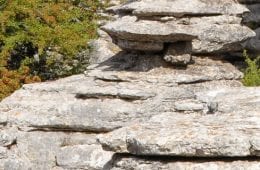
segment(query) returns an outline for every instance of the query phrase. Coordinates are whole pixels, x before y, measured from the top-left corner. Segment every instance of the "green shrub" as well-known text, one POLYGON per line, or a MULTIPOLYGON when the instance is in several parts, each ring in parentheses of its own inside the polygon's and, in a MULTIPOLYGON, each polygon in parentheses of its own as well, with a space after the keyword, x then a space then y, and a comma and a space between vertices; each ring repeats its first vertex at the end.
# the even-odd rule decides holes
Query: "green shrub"
POLYGON ((102 7, 99 0, 67 0, 69 1, 59 0, 0 0, 0 90, 0 100, 11 93, 18 88, 24 83, 53 79, 70 75, 82 72, 88 64, 88 60, 87 56, 88 50, 87 42, 91 39, 96 38, 96 33, 97 25, 95 21, 98 19, 97 10, 102 7), (28 71, 20 71, 24 69, 28 71))
POLYGON ((260 56, 255 59, 250 59, 250 58, 245 50, 244 55, 247 66, 244 77, 242 81, 245 86, 260 86, 260 56))

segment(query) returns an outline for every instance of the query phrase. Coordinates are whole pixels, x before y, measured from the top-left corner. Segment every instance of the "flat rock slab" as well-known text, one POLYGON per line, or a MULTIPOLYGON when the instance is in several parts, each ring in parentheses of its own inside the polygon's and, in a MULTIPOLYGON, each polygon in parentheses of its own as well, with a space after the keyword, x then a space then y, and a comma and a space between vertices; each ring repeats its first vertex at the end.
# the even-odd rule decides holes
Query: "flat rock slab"
POLYGON ((186 15, 190 16, 199 15, 218 15, 222 14, 229 15, 235 15, 242 14, 249 11, 248 10, 248 9, 242 5, 238 3, 233 0, 217 0, 219 1, 211 0, 206 0, 208 1, 200 0, 174 0, 176 1, 159 0, 155 1, 151 0, 142 0, 140 1, 135 1, 131 3, 128 3, 119 8, 118 10, 123 12, 127 11, 127 12, 131 11, 134 15, 141 16, 173 16, 180 17, 186 15))
POLYGON ((110 170, 133 170, 131 169, 140 170, 156 170, 160 169, 167 170, 184 169, 195 170, 199 169, 202 170, 210 170, 208 169, 217 170, 235 170, 240 169, 253 170, 260 169, 260 163, 258 160, 246 161, 240 160, 220 161, 222 160, 217 161, 211 160, 213 161, 207 160, 192 160, 194 161, 185 160, 181 161, 172 159, 167 161, 162 161, 154 159, 145 159, 130 157, 126 157, 128 158, 118 158, 115 162, 113 168, 110 170))
MULTIPOLYGON (((122 61, 120 57, 110 62, 101 64, 93 70, 89 70, 86 76, 82 75, 74 76, 56 81, 36 84, 26 85, 11 96, 1 102, 0 106, 1 114, 6 120, 8 124, 14 125, 27 131, 32 130, 59 130, 72 131, 95 132, 108 132, 136 122, 141 122, 146 121, 159 112, 173 111, 176 109, 174 105, 177 100, 190 99, 195 99, 195 92, 212 88, 214 83, 214 89, 224 86, 242 86, 239 82, 232 85, 236 80, 242 78, 242 73, 229 63, 226 63, 208 58, 195 58, 195 64, 188 66, 186 70, 182 69, 174 69, 174 67, 164 66, 165 62, 157 57, 151 57, 148 61, 144 56, 136 59, 139 62, 143 61, 144 67, 141 68, 151 70, 138 72, 129 70, 119 71, 106 71, 109 66, 111 70, 117 67, 117 62, 122 61), (205 85, 198 83, 206 81, 213 83, 210 85, 205 85), (195 82, 199 84, 197 89, 193 88, 195 82), (227 81, 225 85, 216 81, 227 81), (154 63, 158 65, 154 67, 154 63)), ((202 112, 207 110, 207 106, 198 101, 198 105, 203 106, 202 112)), ((130 59, 123 64, 130 64, 134 61, 130 59)), ((188 111, 192 109, 186 107, 188 111)))
POLYGON ((206 17, 189 19, 187 18, 180 21, 170 21, 164 22, 149 20, 138 20, 137 17, 131 16, 126 16, 117 20, 104 26, 103 25, 103 30, 107 32, 113 39, 115 44, 119 45, 122 49, 129 50, 140 50, 139 46, 131 45, 133 42, 146 44, 146 46, 143 51, 149 51, 150 48, 152 52, 153 51, 161 51, 162 49, 160 43, 172 43, 178 41, 192 41, 192 53, 211 53, 231 51, 234 51, 242 49, 240 43, 250 38, 255 36, 255 32, 245 26, 241 26, 238 22, 238 18, 227 16, 206 17), (234 23, 230 22, 234 20, 234 23))
POLYGON ((144 20, 138 21, 136 17, 128 16, 124 16, 126 17, 121 18, 114 22, 108 24, 102 27, 102 29, 109 33, 112 37, 116 37, 119 39, 127 40, 131 41, 152 42, 168 42, 183 41, 187 40, 186 41, 194 39, 196 35, 192 33, 192 27, 185 25, 169 25, 156 21, 150 21, 144 20))
POLYGON ((247 113, 239 115, 231 114, 199 116, 189 115, 181 115, 173 112, 158 115, 153 117, 149 122, 142 124, 138 124, 114 131, 107 135, 101 135, 99 139, 100 142, 106 150, 110 150, 122 153, 130 153, 135 155, 156 156, 173 156, 196 157, 225 157, 260 156, 259 139, 259 127, 259 112, 255 113, 247 113))
POLYGON ((174 112, 162 113, 152 117, 148 122, 134 125, 120 129, 99 137, 99 141, 105 149, 123 153, 129 153, 137 155, 162 156, 178 156, 213 157, 218 157, 225 156, 229 157, 252 156, 260 156, 260 132, 260 126, 259 122, 260 118, 260 99, 259 88, 249 88, 246 95, 253 96, 247 102, 243 102, 243 89, 230 90, 219 92, 215 92, 211 91, 209 95, 217 100, 222 100, 218 105, 220 108, 224 106, 228 107, 226 102, 228 101, 243 105, 247 105, 247 107, 232 110, 233 107, 224 111, 216 111, 216 113, 207 115, 195 115, 193 114, 187 115, 174 112), (242 103, 237 103, 239 101, 242 103))

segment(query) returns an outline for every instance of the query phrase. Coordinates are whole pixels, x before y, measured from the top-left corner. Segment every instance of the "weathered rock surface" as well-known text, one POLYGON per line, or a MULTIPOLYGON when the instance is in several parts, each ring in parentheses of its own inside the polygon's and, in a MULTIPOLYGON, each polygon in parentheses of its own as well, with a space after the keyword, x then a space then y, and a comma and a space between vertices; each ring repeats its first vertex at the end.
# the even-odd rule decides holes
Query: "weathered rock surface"
MULTIPOLYGON (((129 58, 124 62, 125 66, 121 65, 123 67, 127 67, 134 71, 112 71, 112 68, 121 69, 117 66, 125 58, 123 54, 112 61, 108 61, 95 69, 87 72, 88 76, 81 75, 59 80, 56 82, 50 82, 38 84, 26 85, 19 91, 15 92, 11 97, 4 100, 0 105, 0 109, 5 112, 8 120, 13 124, 27 128, 27 130, 36 129, 47 129, 61 130, 107 132, 119 128, 128 124, 132 121, 145 121, 152 115, 157 114, 156 111, 162 111, 170 109, 161 107, 165 104, 165 99, 169 98, 169 102, 173 103, 179 98, 193 98, 195 93, 191 90, 198 91, 200 89, 191 89, 190 84, 200 82, 221 80, 226 81, 240 79, 243 74, 230 64, 208 58, 194 58, 195 64, 189 66, 186 70, 182 69, 173 69, 158 56, 151 56, 148 60, 146 56, 136 56, 134 60, 129 58), (177 84, 187 84, 186 86, 180 87, 177 84), (135 69, 139 70, 142 72, 136 73, 135 69), (142 67, 138 62, 144 63, 142 67), (109 67, 111 71, 105 71, 109 67), (157 67, 153 68, 155 63, 157 67), (137 68, 135 66, 141 66, 137 68), (145 69, 151 69, 150 71, 145 69)), ((201 84, 201 88, 208 88, 201 84)))
POLYGON ((57 156, 57 165, 63 168, 68 169, 81 169, 92 170, 107 169, 111 166, 109 163, 112 159, 113 153, 111 152, 107 152, 102 150, 101 146, 97 145, 79 145, 75 146, 68 146, 62 147, 60 151, 57 156))
MULTIPOLYGON (((170 169, 231 169, 260 169, 260 87, 250 88, 243 87, 240 80, 243 76, 236 66, 229 62, 226 55, 211 53, 216 52, 233 50, 240 42, 251 36, 252 32, 247 28, 240 25, 241 19, 237 16, 248 10, 231 0, 209 1, 196 0, 188 2, 198 4, 191 10, 183 11, 177 6, 171 9, 164 7, 173 16, 155 16, 149 20, 150 13, 144 14, 138 12, 141 8, 129 10, 125 7, 135 4, 152 3, 147 6, 154 13, 158 12, 153 5, 153 1, 145 0, 133 2, 118 8, 120 12, 135 11, 131 17, 126 17, 127 20, 138 17, 139 21, 134 21, 139 27, 143 39, 137 38, 138 29, 133 27, 120 27, 122 32, 109 33, 115 41, 117 36, 121 36, 117 43, 130 48, 126 51, 122 51, 116 46, 105 32, 99 30, 100 39, 91 43, 94 49, 90 59, 91 64, 83 74, 49 82, 26 85, 0 103, 0 170, 69 170, 82 169, 91 170, 170 169), (156 51, 163 48, 163 53, 137 53, 130 50, 134 48, 149 51, 156 51), (197 10, 209 6, 208 10, 202 11, 215 16, 200 17, 197 10), (202 55, 198 54, 194 55, 196 49, 204 49, 212 52, 202 55), (168 55, 168 59, 171 63, 184 65, 191 63, 185 67, 178 67, 166 62, 164 54, 168 55), (203 23, 200 35, 192 26, 203 23), (231 33, 223 32, 222 27, 232 31, 231 33), (174 41, 169 44, 165 41, 165 37, 174 41), (228 5, 229 10, 225 10, 221 3, 228 5), (153 24, 149 25, 138 25, 143 22, 153 24), (124 31, 132 29, 131 35, 124 31), (150 30, 149 26, 153 27, 159 30, 150 30), (183 43, 182 37, 187 37, 183 43), (165 45, 170 48, 164 50, 165 45), (162 27, 155 26, 160 23, 162 27), (178 29, 172 30, 177 25, 178 29), (196 43, 200 44, 195 48, 196 43)), ((167 2, 181 4, 188 1, 168 1, 167 2)))
MULTIPOLYGON (((260 139, 259 138, 259 109, 255 112, 247 112, 247 114, 237 112, 235 113, 227 113, 202 116, 194 115, 185 115, 173 112, 167 113, 159 114, 151 118, 151 120, 143 124, 138 124, 111 132, 111 134, 101 136, 99 140, 104 147, 116 152, 129 153, 138 155, 153 156, 164 156, 207 157, 217 157, 226 156, 231 157, 238 156, 259 156, 260 147, 259 146, 260 139)), ((259 105, 259 101, 255 106, 259 105)))
POLYGON ((155 1, 149 0, 143 0, 139 1, 135 1, 132 3, 128 3, 117 10, 125 12, 131 12, 135 15, 142 16, 173 16, 180 17, 186 15, 192 16, 201 15, 221 15, 219 14, 232 15, 243 14, 243 13, 248 11, 249 10, 245 7, 237 3, 233 0, 217 0, 219 1, 209 0, 206 1, 202 0, 173 0, 175 1, 159 0, 155 1))
POLYGON ((154 170, 162 169, 169 170, 181 169, 198 170, 196 169, 205 170, 211 169, 218 170, 235 170, 240 169, 253 170, 258 169, 260 168, 260 164, 258 160, 247 161, 239 160, 233 160, 228 161, 222 160, 217 161, 201 160, 202 159, 192 161, 188 161, 184 159, 181 161, 179 160, 166 158, 164 161, 156 159, 150 159, 150 160, 131 157, 126 157, 128 158, 118 158, 115 162, 114 166, 111 170, 133 170, 131 169, 140 170, 147 170, 145 169, 154 170))
POLYGON ((140 1, 131 1, 115 9, 122 17, 113 22, 101 27, 113 38, 113 42, 124 50, 129 51, 134 50, 139 51, 158 52, 167 50, 169 51, 175 45, 166 45, 175 43, 174 44, 178 46, 178 42, 183 43, 183 41, 193 42, 192 43, 191 49, 187 55, 179 55, 174 58, 166 54, 165 60, 174 64, 179 63, 187 65, 189 62, 191 54, 208 54, 221 53, 231 51, 238 51, 242 49, 241 43, 245 42, 248 39, 255 36, 255 33, 247 27, 241 25, 242 18, 238 16, 243 14, 247 14, 245 20, 257 20, 257 13, 253 13, 253 11, 258 11, 256 6, 251 6, 252 10, 252 13, 244 6, 233 0, 225 0, 217 1, 211 0, 207 1, 197 0, 177 0, 173 1, 161 0, 156 1, 146 0, 142 0, 140 1))
POLYGON ((233 23, 231 24, 227 23, 219 24, 220 17, 212 17, 184 19, 183 21, 171 21, 163 22, 147 20, 139 20, 135 17, 126 16, 116 21, 111 23, 104 26, 103 29, 110 34, 116 44, 120 46, 122 49, 129 50, 154 51, 163 51, 163 43, 173 43, 179 41, 192 41, 192 53, 210 53, 228 51, 235 51, 241 49, 241 47, 239 43, 244 41, 251 37, 255 36, 254 32, 248 28, 239 24, 233 23), (138 43, 143 44, 139 47, 138 43), (133 45, 134 41, 137 44, 133 45), (186 22, 183 24, 180 22, 186 22), (142 46, 146 46, 143 49, 142 46))
MULTIPOLYGON (((1 121, 4 129, 0 139, 2 147, 0 164, 3 169, 29 169, 33 167, 40 169, 100 169, 125 168, 114 166, 114 160, 118 157, 116 153, 128 153, 140 155, 197 156, 213 157, 218 156, 259 156, 259 113, 260 99, 259 88, 244 88, 238 80, 243 75, 233 65, 223 60, 217 60, 213 57, 194 57, 194 64, 190 65, 185 69, 178 69, 166 63, 160 56, 134 55, 122 53, 117 56, 91 66, 85 75, 79 75, 51 82, 27 85, 0 103, 1 121), (12 161, 13 157, 17 161, 12 161)), ((213 161, 212 166, 234 166, 219 163, 213 161)), ((137 169, 143 163, 136 163, 137 169)), ((253 162, 249 162, 250 166, 256 166, 253 162)), ((195 162, 191 165, 195 166, 199 162, 195 162)), ((185 167, 189 165, 180 164, 185 167)))
POLYGON ((144 20, 138 21, 138 17, 126 16, 118 20, 109 24, 108 24, 103 27, 103 30, 107 31, 112 37, 115 36, 119 39, 127 40, 131 41, 151 42, 155 41, 162 42, 169 42, 182 41, 180 40, 186 41, 194 39, 197 36, 194 34, 192 34, 191 28, 190 26, 180 25, 174 26, 176 25, 169 25, 155 21, 150 21, 144 20))

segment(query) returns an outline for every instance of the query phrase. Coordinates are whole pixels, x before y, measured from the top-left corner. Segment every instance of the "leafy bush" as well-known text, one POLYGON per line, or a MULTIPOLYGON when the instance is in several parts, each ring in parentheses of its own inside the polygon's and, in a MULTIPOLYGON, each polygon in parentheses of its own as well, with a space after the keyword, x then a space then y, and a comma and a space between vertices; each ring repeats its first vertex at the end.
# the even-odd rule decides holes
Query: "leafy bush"
POLYGON ((87 42, 96 37, 96 30, 97 26, 95 21, 97 18, 97 10, 101 8, 100 0, 70 0, 66 1, 62 0, 0 0, 0 87, 0 100, 11 93, 18 88, 24 83, 53 79, 70 75, 82 72, 88 63, 86 54, 88 51, 87 42))
POLYGON ((247 67, 245 71, 245 74, 243 80, 243 84, 246 86, 260 86, 260 56, 255 59, 250 59, 250 58, 245 50, 244 55, 245 59, 246 58, 245 62, 246 60, 247 67))

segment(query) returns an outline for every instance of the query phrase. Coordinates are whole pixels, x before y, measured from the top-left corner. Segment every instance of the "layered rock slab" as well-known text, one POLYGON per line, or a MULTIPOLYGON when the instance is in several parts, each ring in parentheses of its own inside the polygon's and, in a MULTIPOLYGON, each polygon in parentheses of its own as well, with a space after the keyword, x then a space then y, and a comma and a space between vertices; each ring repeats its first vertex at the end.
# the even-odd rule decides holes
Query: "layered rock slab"
MULTIPOLYGON (((259 106, 256 111, 249 112, 221 113, 213 115, 198 116, 194 115, 185 115, 178 113, 163 113, 153 117, 148 122, 141 124, 137 124, 114 131, 109 134, 100 136, 99 140, 105 149, 121 153, 130 153, 135 155, 152 156, 173 156, 196 157, 236 157, 259 156, 259 139, 259 106)), ((256 108, 259 104, 259 101, 255 106, 256 108)))
MULTIPOLYGON (((9 98, 2 101, 0 111, 6 116, 7 122, 28 131, 34 129, 78 131, 107 132, 127 125, 137 121, 145 121, 155 114, 159 111, 174 110, 174 107, 166 105, 181 99, 194 99, 195 91, 210 88, 210 83, 215 84, 216 88, 222 86, 221 80, 231 87, 234 79, 234 82, 242 77, 242 73, 230 64, 208 58, 195 58, 195 64, 189 66, 186 70, 180 69, 172 69, 158 56, 154 56, 149 59, 145 56, 140 56, 136 57, 135 62, 143 62, 143 66, 135 63, 133 59, 129 58, 124 62, 125 66, 121 64, 122 67, 128 67, 129 71, 112 71, 121 68, 116 66, 121 63, 125 55, 106 62, 87 72, 87 76, 83 75, 74 76, 56 81, 30 85, 26 85, 20 90, 16 92, 9 98), (197 89, 192 87, 193 83, 209 81, 209 85, 198 85, 197 89), (136 69, 142 71, 137 74, 136 69), (181 83, 184 87, 180 87, 181 83)), ((241 86, 240 82, 235 82, 236 86, 241 86)))
POLYGON ((247 8, 237 3, 233 0, 222 0, 218 1, 210 0, 206 1, 202 0, 174 0, 170 1, 166 0, 159 0, 155 1, 149 0, 142 0, 140 1, 135 1, 131 3, 128 3, 119 8, 118 10, 124 12, 131 12, 135 15, 142 16, 173 16, 180 17, 186 15, 192 16, 201 15, 233 15, 242 14, 249 11, 248 10, 247 8))
POLYGON ((118 158, 115 162, 113 167, 112 170, 133 170, 131 169, 139 170, 143 170, 147 169, 152 170, 163 169, 167 170, 178 169, 186 169, 197 170, 195 169, 206 170, 210 169, 219 170, 233 170, 242 169, 253 170, 258 169, 260 168, 260 164, 258 160, 247 161, 239 160, 233 160, 228 161, 222 160, 215 161, 203 160, 198 160, 190 161, 183 159, 183 161, 173 159, 161 161, 156 159, 145 159, 132 157, 128 157, 124 158, 125 157, 121 158, 118 158))
MULTIPOLYGON (((0 128, 4 129, 0 135, 0 169, 50 169, 54 170, 73 169, 125 169, 129 168, 136 169, 140 168, 155 169, 163 168, 168 169, 175 168, 176 164, 172 161, 161 163, 166 157, 160 155, 169 154, 171 158, 185 155, 194 155, 198 157, 214 157, 211 162, 192 161, 193 157, 186 156, 190 160, 184 163, 180 161, 177 167, 182 168, 188 167, 201 168, 206 166, 222 168, 235 168, 235 163, 240 167, 246 167, 258 168, 257 161, 250 160, 246 157, 241 161, 223 162, 215 159, 215 155, 231 156, 235 155, 252 155, 259 156, 258 125, 259 95, 257 90, 241 88, 237 91, 235 87, 242 87, 239 81, 243 74, 235 67, 218 55, 216 57, 208 56, 194 57, 194 63, 186 68, 177 68, 165 63, 160 55, 141 55, 121 53, 115 54, 120 51, 109 42, 100 41, 95 44, 102 45, 102 50, 97 50, 98 53, 91 62, 97 63, 90 66, 85 75, 78 75, 56 81, 25 86, 0 104, 0 128), (173 132, 183 138, 184 143, 175 144, 182 147, 173 147, 175 140, 171 137, 173 132), (128 157, 129 153, 136 155, 149 155, 144 160, 139 156, 128 157), (150 157, 157 155, 158 160, 150 161, 150 157), (150 133, 153 138, 147 142, 150 133), (174 143, 167 144, 167 140, 174 143), (125 157, 120 152, 126 153, 125 157), (179 130, 175 125, 180 126, 179 130), (183 134, 188 134, 184 138, 183 134), (240 148, 235 151, 235 147, 240 148)), ((200 24, 204 22, 218 25, 227 24, 240 25, 240 18, 233 16, 219 16, 217 17, 200 17, 177 19, 173 17, 159 17, 153 20, 160 22, 170 22, 181 25, 190 24, 200 24)), ((149 43, 138 43, 129 40, 130 44, 124 46, 144 48, 160 49, 165 44, 155 42, 149 43)), ((121 39, 119 43, 129 43, 121 39)))
POLYGON ((191 1, 187 0, 182 1, 180 0, 171 1, 161 0, 157 1, 143 0, 141 1, 132 1, 121 6, 116 9, 122 17, 113 22, 106 25, 102 28, 113 38, 114 43, 116 44, 124 50, 129 51, 133 50, 140 51, 158 52, 164 50, 167 46, 166 44, 182 41, 192 41, 192 50, 186 55, 201 53, 205 53, 209 54, 216 53, 221 53, 229 51, 237 51, 242 49, 241 43, 250 38, 255 36, 254 32, 247 27, 241 25, 241 15, 249 12, 249 10, 244 6, 233 0, 214 1, 212 0, 208 1, 196 0, 191 1))
POLYGON ((112 165, 114 158, 114 151, 104 151, 96 140, 97 134, 110 132, 120 128, 126 127, 136 124, 147 122, 154 116, 165 112, 169 112, 173 113, 180 108, 180 102, 184 103, 188 101, 197 103, 202 107, 198 110, 189 106, 184 108, 179 114, 191 113, 197 115, 208 113, 207 98, 198 100, 196 93, 202 91, 212 89, 220 89, 224 87, 232 87, 241 86, 241 83, 236 80, 242 77, 242 73, 229 63, 222 61, 218 61, 211 58, 195 58, 195 63, 185 69, 176 69, 164 62, 160 56, 155 56, 148 58, 145 56, 123 57, 125 55, 113 57, 96 65, 92 65, 85 75, 79 75, 55 81, 29 85, 26 85, 21 89, 8 98, 1 102, 0 106, 1 114, 0 118, 1 122, 1 128, 16 127, 12 133, 14 135, 3 135, 9 132, 3 132, 2 142, 3 148, 1 152, 2 157, 0 165, 4 169, 29 169, 33 167, 40 169, 103 169, 112 165), (11 146, 12 150, 6 149, 11 146), (37 144, 39 140, 41 143, 37 144))
POLYGON ((133 42, 146 44, 145 48, 142 48, 141 51, 159 51, 163 50, 164 43, 171 43, 179 41, 192 41, 192 53, 210 53, 228 51, 233 51, 241 48, 239 43, 244 41, 249 38, 255 36, 254 32, 248 28, 237 23, 233 24, 217 24, 220 17, 212 17, 212 19, 206 17, 204 18, 186 19, 187 24, 182 24, 175 21, 171 21, 163 22, 147 20, 139 20, 135 17, 126 16, 114 22, 108 24, 103 27, 103 29, 110 34, 116 44, 123 49, 128 50, 140 50, 140 46, 128 45, 133 42), (126 43, 121 43, 123 41, 126 43), (157 47, 155 47, 155 43, 157 47))

